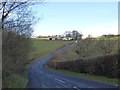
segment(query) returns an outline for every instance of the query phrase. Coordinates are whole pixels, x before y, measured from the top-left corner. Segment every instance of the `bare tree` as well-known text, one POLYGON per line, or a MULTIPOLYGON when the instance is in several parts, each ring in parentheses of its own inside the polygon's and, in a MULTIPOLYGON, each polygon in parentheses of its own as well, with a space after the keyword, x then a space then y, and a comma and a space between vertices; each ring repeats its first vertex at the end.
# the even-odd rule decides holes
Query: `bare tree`
POLYGON ((68 38, 72 37, 71 31, 65 31, 64 35, 65 35, 66 38, 68 38))
POLYGON ((73 30, 72 32, 72 36, 74 40, 77 40, 79 35, 81 34, 76 30, 73 30))
POLYGON ((9 17, 10 13, 12 13, 15 9, 25 6, 25 5, 27 2, 28 1, 24 2, 15 2, 17 1, 13 2, 7 2, 8 1, 6 0, 6 2, 2 2, 0 4, 1 8, 0 8, 2 13, 2 17, 1 20, 2 24, 2 28, 4 28, 4 25, 8 19, 7 18, 9 17))
MULTIPOLYGON (((31 2, 30 1, 32 0, 27 0, 23 2, 16 2, 16 0, 13 1, 15 2, 9 2, 6 0, 6 2, 1 2, 0 5, 0 10, 2 13, 1 12, 1 17, 2 29, 6 30, 10 30, 14 31, 19 34, 22 35, 30 36, 32 32, 32 31, 31 27, 33 23, 35 23, 38 19, 35 18, 31 11, 31 5, 35 5, 35 3, 31 2)), ((39 3, 43 2, 41 1, 43 0, 39 0, 40 1, 39 3)))
MULTIPOLYGON (((114 40, 107 40, 106 38, 105 40, 101 40, 98 42, 98 46, 101 50, 104 55, 109 54, 114 50, 114 45, 116 42, 114 40)), ((118 43, 118 42, 117 42, 118 43)))

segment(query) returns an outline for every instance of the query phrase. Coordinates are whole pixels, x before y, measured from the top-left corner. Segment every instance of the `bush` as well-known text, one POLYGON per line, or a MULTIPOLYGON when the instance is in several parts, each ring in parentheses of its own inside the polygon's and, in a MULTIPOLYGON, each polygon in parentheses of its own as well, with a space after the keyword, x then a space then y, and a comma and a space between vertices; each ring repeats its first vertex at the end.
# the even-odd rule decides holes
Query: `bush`
POLYGON ((3 36, 2 41, 3 39, 2 47, 3 51, 2 49, 3 66, 3 78, 7 78, 5 77, 11 73, 15 73, 22 74, 24 70, 24 66, 28 57, 28 54, 30 50, 31 46, 31 44, 29 43, 31 43, 29 38, 18 34, 14 32, 10 31, 4 31, 2 32, 3 36))

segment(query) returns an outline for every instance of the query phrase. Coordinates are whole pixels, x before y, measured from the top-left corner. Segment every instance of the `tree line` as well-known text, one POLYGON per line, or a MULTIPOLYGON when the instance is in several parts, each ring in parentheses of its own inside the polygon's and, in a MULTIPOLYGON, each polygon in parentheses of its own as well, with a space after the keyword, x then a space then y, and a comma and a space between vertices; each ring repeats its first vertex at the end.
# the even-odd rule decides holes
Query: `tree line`
POLYGON ((77 31, 78 30, 75 30, 71 31, 65 31, 63 35, 58 35, 46 36, 42 36, 40 35, 36 37, 39 38, 55 38, 57 40, 62 40, 64 38, 68 39, 67 40, 71 39, 69 40, 76 40, 74 41, 79 40, 81 40, 83 35, 81 35, 83 34, 77 31))

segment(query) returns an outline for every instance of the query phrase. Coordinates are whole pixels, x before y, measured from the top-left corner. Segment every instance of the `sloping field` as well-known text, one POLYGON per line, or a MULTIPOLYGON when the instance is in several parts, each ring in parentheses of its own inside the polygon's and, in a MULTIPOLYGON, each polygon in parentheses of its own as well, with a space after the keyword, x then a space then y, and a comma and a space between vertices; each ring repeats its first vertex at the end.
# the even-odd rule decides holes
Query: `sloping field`
POLYGON ((37 58, 44 55, 45 54, 49 52, 53 51, 58 48, 71 42, 72 41, 66 41, 52 40, 54 41, 50 40, 52 41, 48 40, 44 40, 36 39, 32 39, 32 50, 30 54, 30 60, 37 58))

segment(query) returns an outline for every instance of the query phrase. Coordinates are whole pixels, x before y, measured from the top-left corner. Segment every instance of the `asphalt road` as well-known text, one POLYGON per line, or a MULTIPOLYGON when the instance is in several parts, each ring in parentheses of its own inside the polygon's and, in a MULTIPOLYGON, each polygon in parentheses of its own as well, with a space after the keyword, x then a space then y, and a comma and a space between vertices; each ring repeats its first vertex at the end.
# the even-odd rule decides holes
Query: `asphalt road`
MULTIPOLYGON (((29 81, 28 84, 28 88, 66 88, 65 90, 67 89, 80 90, 87 88, 89 89, 87 90, 103 90, 103 88, 110 90, 118 90, 118 86, 104 83, 103 82, 99 82, 94 80, 90 80, 82 78, 80 78, 72 76, 66 75, 50 70, 49 70, 43 66, 46 62, 52 58, 52 54, 50 53, 48 53, 48 54, 36 60, 31 64, 29 65, 28 72, 28 77, 29 81)), ((58 49, 58 50, 60 53, 62 49, 58 49)))

